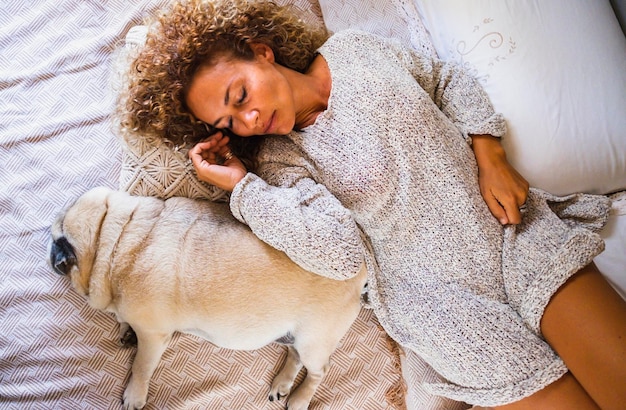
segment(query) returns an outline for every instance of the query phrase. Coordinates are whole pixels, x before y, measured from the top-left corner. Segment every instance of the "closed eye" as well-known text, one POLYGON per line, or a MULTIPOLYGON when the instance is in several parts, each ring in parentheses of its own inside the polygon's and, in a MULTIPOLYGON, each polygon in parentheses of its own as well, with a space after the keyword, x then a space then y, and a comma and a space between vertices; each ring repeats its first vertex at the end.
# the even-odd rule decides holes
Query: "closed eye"
MULTIPOLYGON (((245 101, 247 97, 247 91, 245 87, 242 87, 241 94, 237 101, 237 105, 242 105, 245 101)), ((227 129, 232 130, 233 124, 233 118, 231 115, 228 120, 227 129)))
POLYGON ((247 91, 245 87, 244 88, 243 86, 241 95, 238 101, 238 104, 242 104, 245 100, 247 96, 247 91))

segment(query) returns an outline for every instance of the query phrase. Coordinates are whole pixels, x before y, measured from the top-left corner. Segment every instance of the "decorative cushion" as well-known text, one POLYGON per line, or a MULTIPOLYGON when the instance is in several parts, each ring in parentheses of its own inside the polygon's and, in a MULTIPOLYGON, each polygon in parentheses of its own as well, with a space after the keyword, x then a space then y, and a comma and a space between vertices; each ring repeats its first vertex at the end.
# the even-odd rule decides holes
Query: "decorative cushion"
POLYGON ((207 184, 197 179, 193 166, 187 156, 185 151, 172 149, 163 144, 144 142, 140 142, 133 146, 126 145, 123 155, 122 167, 120 175, 119 189, 131 193, 132 195, 151 196, 166 199, 172 197, 179 196, 197 199, 207 199, 215 201, 227 200, 228 193, 212 185, 207 184))
MULTIPOLYGON (((126 141, 121 135, 119 139, 123 149, 122 165, 119 181, 119 189, 135 195, 151 196, 165 199, 176 196, 182 196, 197 199, 224 200, 228 198, 227 192, 198 180, 193 167, 184 150, 173 149, 162 143, 145 139, 135 138, 126 141)), ((115 71, 112 83, 114 88, 123 86, 123 74, 135 54, 145 42, 147 26, 133 26, 127 34, 125 46, 117 53, 114 63, 115 71)))
POLYGON ((495 108, 507 118, 509 131, 503 140, 510 162, 535 186, 556 194, 566 194, 575 192, 608 193, 626 189, 626 41, 608 0, 584 0, 573 2, 566 0, 530 0, 521 2, 516 0, 415 0, 417 8, 441 58, 458 61, 475 73, 487 91, 495 108))

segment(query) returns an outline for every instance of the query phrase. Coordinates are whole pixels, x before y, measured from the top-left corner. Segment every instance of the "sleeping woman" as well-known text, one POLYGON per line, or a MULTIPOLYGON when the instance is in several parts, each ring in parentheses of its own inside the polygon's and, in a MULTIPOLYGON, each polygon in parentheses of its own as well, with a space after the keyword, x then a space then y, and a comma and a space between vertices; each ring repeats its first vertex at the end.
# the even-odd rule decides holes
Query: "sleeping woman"
POLYGON ((420 355, 442 378, 426 387, 432 393, 472 404, 502 408, 618 409, 626 400, 626 303, 612 290, 592 261, 604 248, 598 232, 606 221, 610 203, 605 197, 580 194, 562 198, 533 188, 510 166, 498 139, 506 134, 504 118, 494 111, 483 88, 460 67, 425 56, 394 41, 353 30, 332 35, 307 25, 287 8, 266 2, 188 0, 176 3, 152 24, 146 45, 131 67, 129 89, 120 97, 119 110, 123 131, 138 138, 159 138, 177 145, 192 145, 189 154, 200 179, 230 191, 230 211, 262 240, 284 252, 305 269, 336 280, 352 277, 365 262, 369 272, 368 295, 380 323, 396 342, 420 355))

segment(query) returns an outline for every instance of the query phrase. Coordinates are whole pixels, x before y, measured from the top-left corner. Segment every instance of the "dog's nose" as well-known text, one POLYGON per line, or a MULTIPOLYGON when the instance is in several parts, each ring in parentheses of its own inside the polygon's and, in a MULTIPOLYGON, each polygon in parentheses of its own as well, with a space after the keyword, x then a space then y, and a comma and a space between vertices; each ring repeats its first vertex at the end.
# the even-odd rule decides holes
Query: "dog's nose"
POLYGON ((65 237, 61 237, 52 242, 50 249, 50 263, 55 272, 61 275, 67 275, 72 267, 76 264, 76 256, 72 246, 65 237))

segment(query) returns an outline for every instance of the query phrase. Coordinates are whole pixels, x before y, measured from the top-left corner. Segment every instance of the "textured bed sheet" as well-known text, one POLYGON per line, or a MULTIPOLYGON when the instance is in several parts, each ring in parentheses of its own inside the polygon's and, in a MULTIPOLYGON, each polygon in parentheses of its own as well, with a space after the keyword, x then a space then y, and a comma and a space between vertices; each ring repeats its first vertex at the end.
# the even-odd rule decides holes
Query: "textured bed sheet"
MULTIPOLYGON (((49 226, 58 211, 91 187, 102 185, 117 188, 122 170, 122 152, 109 123, 114 98, 110 88, 113 57, 131 27, 142 23, 145 16, 166 4, 167 0, 84 0, 34 1, 5 0, 0 8, 0 409, 119 409, 135 349, 123 349, 117 342, 118 327, 112 315, 93 310, 69 285, 67 278, 57 276, 46 264, 49 226)), ((254 352, 238 352, 218 348, 190 335, 175 335, 151 382, 147 409, 220 409, 233 410, 282 409, 284 404, 267 402, 268 386, 286 354, 284 348, 275 344, 254 352)), ((469 406, 430 396, 419 388, 420 382, 434 378, 432 370, 413 354, 401 359, 410 364, 402 374, 398 350, 381 329, 371 311, 364 309, 333 357, 331 369, 315 396, 310 410, 375 410, 428 409, 456 410, 469 406)), ((603 234, 607 242, 607 250, 597 261, 620 291, 626 290, 624 250, 626 233, 626 196, 617 194, 619 204, 603 234)), ((332 14, 354 20, 355 10, 348 5, 332 14)), ((420 30, 404 35, 414 45, 424 45, 420 30)), ((385 28, 398 27, 394 19, 387 15, 375 21, 385 28)), ((414 13, 411 1, 399 0, 402 15, 414 13)), ((297 2, 303 7, 318 0, 284 0, 297 2)), ((329 7, 328 1, 323 1, 322 9, 329 7)))

